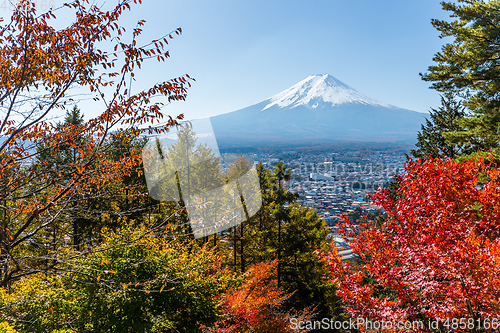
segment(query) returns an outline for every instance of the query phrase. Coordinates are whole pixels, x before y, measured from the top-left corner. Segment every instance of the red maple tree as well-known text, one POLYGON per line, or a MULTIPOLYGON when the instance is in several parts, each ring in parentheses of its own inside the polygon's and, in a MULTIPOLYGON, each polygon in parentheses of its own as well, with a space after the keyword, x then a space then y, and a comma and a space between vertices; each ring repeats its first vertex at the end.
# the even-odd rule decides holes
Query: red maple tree
POLYGON ((246 279, 242 285, 237 289, 229 290, 223 297, 222 309, 224 313, 224 318, 215 323, 214 328, 209 328, 205 327, 205 332, 223 332, 227 333, 232 332, 250 332, 275 333, 294 332, 290 324, 291 317, 298 321, 309 320, 312 316, 312 309, 306 309, 302 311, 284 310, 283 303, 292 296, 284 292, 281 288, 277 286, 277 281, 273 278, 276 273, 277 260, 270 262, 263 262, 250 267, 246 274, 246 279))
POLYGON ((335 250, 320 255, 329 265, 332 276, 339 286, 338 293, 343 299, 350 314, 354 317, 395 323, 391 328, 386 327, 385 331, 402 331, 396 328, 396 323, 413 320, 421 321, 424 326, 410 331, 429 331, 437 328, 436 322, 443 331, 474 331, 494 329, 500 314, 500 170, 485 159, 460 163, 450 160, 436 160, 425 161, 411 160, 407 163, 395 194, 386 189, 379 189, 373 198, 375 203, 383 208, 387 215, 383 222, 368 222, 357 225, 345 218, 341 231, 356 254, 360 255, 360 264, 343 262, 335 250))

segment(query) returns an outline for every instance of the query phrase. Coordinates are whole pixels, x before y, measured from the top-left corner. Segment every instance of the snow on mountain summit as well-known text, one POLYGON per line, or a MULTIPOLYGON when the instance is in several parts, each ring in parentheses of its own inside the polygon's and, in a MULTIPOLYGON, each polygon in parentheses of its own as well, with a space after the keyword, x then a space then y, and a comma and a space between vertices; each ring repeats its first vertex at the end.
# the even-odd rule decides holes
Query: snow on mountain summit
POLYGON ((387 107, 392 107, 392 106, 374 99, 363 94, 332 76, 328 74, 322 75, 312 75, 294 85, 290 88, 283 91, 273 96, 267 100, 269 102, 262 110, 262 111, 274 106, 282 108, 293 108, 302 105, 312 108, 316 108, 325 104, 336 105, 351 103, 357 103, 387 107))
POLYGON ((417 134, 425 120, 425 114, 382 103, 361 93, 330 75, 314 75, 308 77, 290 88, 263 101, 232 112, 211 117, 210 121, 219 147, 229 148, 292 147, 299 147, 326 145, 333 143, 337 145, 343 142, 410 142, 414 144, 417 134))

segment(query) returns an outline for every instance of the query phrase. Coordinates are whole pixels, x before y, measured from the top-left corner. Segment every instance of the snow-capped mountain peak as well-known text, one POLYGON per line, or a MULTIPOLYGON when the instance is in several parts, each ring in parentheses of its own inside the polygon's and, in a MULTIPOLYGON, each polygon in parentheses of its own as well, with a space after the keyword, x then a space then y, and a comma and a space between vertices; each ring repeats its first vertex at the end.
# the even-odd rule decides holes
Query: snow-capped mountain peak
POLYGON ((290 88, 283 91, 273 96, 267 100, 268 104, 262 109, 262 111, 274 106, 282 108, 293 108, 302 105, 311 108, 316 108, 325 104, 335 105, 356 103, 387 107, 392 107, 392 106, 374 99, 363 94, 332 76, 328 74, 322 75, 312 75, 301 81, 290 88))

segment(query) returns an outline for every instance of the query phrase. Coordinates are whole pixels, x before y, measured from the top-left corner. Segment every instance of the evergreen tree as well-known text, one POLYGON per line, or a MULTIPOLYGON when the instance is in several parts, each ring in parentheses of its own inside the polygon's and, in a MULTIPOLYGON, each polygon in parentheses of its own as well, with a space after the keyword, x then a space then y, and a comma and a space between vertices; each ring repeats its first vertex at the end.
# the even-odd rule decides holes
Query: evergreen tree
POLYGON ((195 132, 191 126, 186 125, 177 132, 178 140, 174 143, 166 146, 160 141, 156 141, 156 146, 152 149, 155 153, 145 159, 148 165, 147 172, 151 182, 150 194, 159 201, 175 201, 180 211, 180 219, 181 233, 186 235, 201 234, 211 234, 211 228, 216 227, 209 221, 218 221, 225 214, 217 208, 223 207, 224 195, 216 196, 213 191, 222 188, 227 182, 219 160, 214 151, 205 144, 199 143, 195 132))
MULTIPOLYGON (((156 203, 148 197, 142 195, 147 189, 141 166, 134 169, 131 173, 112 183, 108 183, 103 192, 123 193, 104 200, 96 199, 99 195, 93 187, 86 192, 74 197, 64 214, 61 214, 56 223, 52 224, 49 235, 43 237, 51 237, 52 250, 71 234, 73 246, 78 249, 83 245, 99 242, 100 236, 100 229, 105 226, 114 229, 118 227, 123 220, 128 219, 144 222, 144 214, 148 208, 156 203)), ((67 110, 63 121, 56 124, 56 131, 72 131, 74 134, 56 148, 42 143, 37 146, 37 157, 38 161, 46 163, 55 175, 64 168, 73 168, 81 162, 81 150, 91 138, 81 135, 84 121, 84 115, 78 107, 74 106, 71 110, 67 110)), ((118 161, 125 156, 138 155, 146 143, 146 138, 133 139, 129 132, 125 130, 118 130, 110 135, 109 146, 103 152, 109 161, 118 161)), ((45 240, 38 243, 47 243, 45 240)))
POLYGON ((417 149, 411 151, 412 155, 418 158, 424 159, 446 157, 454 158, 458 155, 467 151, 467 147, 459 142, 455 143, 451 142, 447 138, 450 132, 457 132, 461 130, 458 120, 464 118, 467 114, 464 108, 451 94, 441 98, 441 106, 437 109, 431 109, 430 114, 430 119, 426 118, 426 124, 423 124, 417 137, 418 141, 416 144, 417 149))
POLYGON ((294 294, 288 301, 289 306, 299 310, 304 309, 311 305, 315 307, 319 318, 326 317, 333 317, 339 314, 340 310, 338 299, 335 295, 335 286, 323 278, 326 271, 325 266, 314 253, 315 250, 328 247, 327 230, 325 223, 317 214, 315 210, 301 205, 298 201, 298 195, 289 191, 284 184, 290 178, 290 170, 281 161, 272 170, 265 168, 261 163, 257 166, 262 196, 262 208, 245 223, 245 232, 241 240, 245 246, 237 251, 238 257, 244 258, 247 267, 270 260, 279 259, 279 283, 286 292, 294 294))
MULTIPOLYGON (((244 248, 246 244, 244 232, 245 226, 248 222, 250 218, 246 203, 256 199, 251 197, 244 198, 243 193, 251 196, 260 195, 260 193, 255 193, 251 190, 244 191, 244 187, 248 186, 247 182, 240 183, 240 178, 246 174, 251 169, 252 165, 244 156, 238 156, 233 162, 227 173, 227 183, 233 182, 236 184, 239 194, 239 198, 242 203, 245 216, 245 221, 241 222, 239 226, 236 226, 231 229, 233 249, 233 265, 236 271, 237 269, 237 262, 238 252, 239 250, 240 266, 240 271, 245 273, 246 267, 246 260, 245 256, 246 252, 244 248)), ((226 155, 225 160, 229 163, 231 159, 229 155, 226 155)))
POLYGON ((281 286, 281 275, 283 266, 282 253, 283 249, 282 232, 283 225, 288 223, 291 219, 291 208, 290 204, 294 202, 298 199, 298 194, 290 192, 285 188, 284 183, 290 179, 291 174, 291 170, 286 168, 282 162, 275 165, 273 174, 272 175, 273 187, 275 202, 274 216, 278 226, 277 241, 277 256, 278 262, 277 271, 278 287, 281 286))
POLYGON ((464 98, 463 105, 474 113, 469 117, 465 117, 459 123, 462 129, 449 133, 449 138, 461 143, 475 151, 480 150, 487 150, 498 147, 500 136, 500 73, 500 58, 499 54, 500 44, 500 1, 466 0, 458 0, 457 3, 442 2, 443 9, 450 12, 453 21, 435 20, 431 22, 441 33, 440 37, 454 37, 453 41, 443 46, 442 50, 436 54, 433 59, 437 64, 429 67, 428 72, 422 75, 423 80, 432 82, 432 88, 440 92, 454 94, 464 98))
MULTIPOLYGON (((80 128, 84 123, 84 116, 80 109, 76 105, 70 110, 66 110, 64 121, 56 123, 56 131, 63 131, 68 130, 75 131, 76 135, 68 139, 55 149, 49 145, 42 143, 37 146, 37 159, 46 163, 49 168, 56 174, 62 171, 63 168, 73 168, 80 160, 79 150, 84 143, 84 139, 80 134, 80 128)), ((82 239, 82 227, 87 224, 87 220, 84 216, 88 210, 82 208, 78 203, 79 200, 74 200, 67 211, 67 218, 71 221, 73 244, 78 250, 82 239)), ((60 237, 67 233, 64 227, 66 223, 59 224, 54 222, 49 230, 51 239, 50 243, 53 249, 55 248, 57 243, 60 242, 60 237)))
MULTIPOLYGON (((83 138, 79 135, 76 136, 67 141, 62 144, 55 150, 48 145, 42 143, 37 146, 37 159, 46 162, 50 168, 54 170, 59 169, 71 162, 75 163, 78 157, 78 148, 83 142, 83 138)), ((56 124, 56 131, 62 131, 67 128, 76 128, 77 133, 79 126, 83 125, 84 121, 84 116, 80 109, 76 105, 70 110, 66 110, 64 121, 56 124)))

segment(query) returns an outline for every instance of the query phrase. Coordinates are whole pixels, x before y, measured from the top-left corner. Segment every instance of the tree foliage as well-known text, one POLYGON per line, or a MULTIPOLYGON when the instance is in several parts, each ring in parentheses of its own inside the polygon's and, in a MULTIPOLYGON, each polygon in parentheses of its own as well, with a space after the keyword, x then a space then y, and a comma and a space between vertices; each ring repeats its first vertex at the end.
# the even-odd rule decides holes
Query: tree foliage
MULTIPOLYGON (((347 220, 342 232, 345 238, 350 240, 350 246, 362 259, 360 266, 343 262, 334 249, 322 257, 329 265, 333 280, 339 285, 339 294, 343 299, 351 315, 368 319, 390 321, 421 320, 429 329, 429 323, 439 319, 443 324, 456 318, 474 321, 476 329, 478 321, 491 320, 499 316, 500 281, 498 274, 500 270, 500 170, 490 165, 487 159, 458 163, 451 160, 431 160, 425 161, 410 161, 405 168, 406 174, 399 183, 397 198, 392 197, 387 189, 380 190, 374 198, 376 203, 383 207, 388 216, 381 225, 366 223, 357 227, 347 220)), ((456 331, 450 327, 440 326, 445 331, 456 331)))
POLYGON ((283 303, 292 295, 286 293, 277 285, 277 281, 273 279, 277 265, 277 260, 270 262, 263 262, 255 265, 248 269, 244 283, 239 288, 229 290, 223 297, 223 303, 224 317, 214 325, 214 328, 206 328, 205 332, 241 332, 270 333, 293 332, 290 326, 290 319, 305 320, 310 319, 312 314, 311 309, 306 309, 300 312, 284 310, 283 303))
POLYGON ((437 53, 433 59, 437 63, 428 68, 428 72, 422 75, 423 79, 432 83, 432 88, 440 92, 458 95, 464 99, 464 106, 473 111, 473 115, 460 120, 461 129, 453 133, 454 138, 464 144, 470 145, 474 150, 487 150, 498 146, 500 138, 500 84, 498 80, 500 73, 500 2, 496 0, 492 1, 474 0, 459 0, 455 3, 449 2, 442 2, 443 9, 450 12, 451 21, 433 19, 432 23, 441 34, 441 38, 452 37, 453 41, 444 45, 441 51, 437 53))
MULTIPOLYGON (((238 282, 227 269, 223 269, 220 254, 206 246, 200 246, 190 238, 178 239, 169 236, 159 237, 145 233, 144 228, 123 228, 115 233, 108 229, 101 245, 94 248, 92 253, 85 257, 75 257, 64 264, 69 268, 65 275, 47 275, 40 273, 24 277, 12 284, 10 291, 3 290, 0 296, 3 318, 20 331, 41 332, 59 330, 70 332, 201 332, 200 325, 212 325, 219 317, 217 296, 238 282), (84 271, 72 272, 71 266, 86 267, 84 271)), ((169 229, 176 227, 170 224, 169 229)))
MULTIPOLYGON (((146 59, 164 61, 169 55, 167 41, 182 32, 180 28, 139 47, 138 38, 145 26, 142 19, 128 36, 120 21, 121 15, 138 1, 122 0, 108 12, 88 0, 77 0, 45 13, 37 13, 33 1, 21 0, 9 21, 0 25, 0 111, 4 116, 0 124, 0 315, 4 321, 0 329, 36 332, 196 332, 217 322, 222 326, 228 325, 240 331, 271 332, 290 332, 287 320, 293 315, 308 317, 312 308, 326 307, 323 291, 331 292, 333 285, 324 279, 325 267, 312 252, 327 243, 325 225, 314 211, 298 204, 297 197, 284 186, 291 173, 281 163, 271 172, 260 168, 265 207, 253 218, 245 208, 246 222, 240 226, 239 244, 241 271, 247 274, 238 280, 228 271, 223 254, 228 245, 215 246, 188 238, 186 209, 220 200, 219 207, 229 206, 224 197, 185 202, 183 196, 193 197, 192 188, 204 191, 234 181, 241 195, 244 185, 238 183, 238 178, 252 166, 242 159, 237 160, 226 177, 217 157, 207 146, 198 145, 188 126, 180 135, 179 142, 163 150, 172 161, 194 158, 197 163, 187 164, 187 178, 165 174, 165 183, 177 185, 179 200, 170 204, 148 197, 141 152, 146 142, 141 135, 163 133, 183 118, 167 116, 162 126, 157 124, 165 117, 161 108, 164 102, 184 100, 192 80, 187 74, 133 93, 129 84, 146 59), (97 117, 86 120, 77 105, 82 92, 93 98, 99 111, 97 117), (71 21, 66 27, 55 28, 54 21, 60 10, 71 21), (61 123, 53 119, 65 112, 66 116, 61 123), (293 311, 295 305, 304 311, 293 311), (276 259, 272 264, 261 263, 276 259)), ((204 211, 195 207, 200 217, 204 211)))
POLYGON ((467 114, 464 107, 453 96, 449 95, 441 97, 441 106, 437 109, 431 109, 429 116, 426 120, 426 124, 421 126, 421 130, 417 136, 418 142, 415 144, 417 148, 411 152, 414 157, 423 159, 434 158, 454 158, 463 153, 470 152, 470 147, 460 143, 451 142, 447 137, 450 133, 456 132, 462 129, 457 120, 464 118, 467 114))
POLYGON ((299 203, 297 194, 289 191, 286 185, 287 176, 290 172, 283 163, 279 163, 272 169, 267 169, 261 164, 257 168, 260 181, 263 205, 260 210, 245 223, 245 232, 242 238, 244 245, 243 250, 237 249, 236 254, 244 258, 248 266, 277 259, 279 263, 276 268, 278 280, 278 286, 291 295, 287 301, 286 306, 299 310, 314 306, 318 317, 335 317, 342 312, 335 296, 335 286, 325 278, 327 271, 325 266, 313 252, 318 249, 326 250, 329 243, 327 236, 328 232, 325 223, 318 215, 316 211, 299 203))
MULTIPOLYGON (((141 163, 140 152, 135 150, 111 159, 118 142, 129 143, 143 133, 163 132, 183 117, 168 117, 165 125, 151 126, 164 117, 161 108, 161 96, 166 101, 184 100, 190 79, 188 75, 157 84, 133 94, 126 83, 149 57, 163 62, 168 56, 167 39, 182 33, 180 28, 144 46, 137 46, 137 39, 143 28, 143 20, 131 31, 131 42, 124 42, 125 30, 118 20, 124 11, 131 8, 132 0, 119 1, 109 12, 86 0, 72 2, 63 6, 67 17, 74 20, 68 25, 57 30, 53 25, 58 10, 38 14, 32 1, 21 0, 10 20, 0 24, 0 110, 4 115, 0 128, 3 140, 0 144, 0 193, 2 222, 0 226, 1 273, 0 285, 4 286, 22 277, 39 272, 55 272, 67 258, 72 246, 60 241, 72 231, 67 224, 57 224, 69 208, 90 200, 102 202, 123 195, 126 191, 120 182, 135 173, 141 163), (61 127, 50 118, 73 103, 76 95, 86 91, 101 107, 101 114, 83 123, 76 114, 61 127), (56 231, 50 239, 58 239, 57 247, 46 236, 56 231), (72 159, 62 158, 70 149, 72 153, 72 159)), ((100 218, 105 219, 108 213, 101 207, 100 218)), ((135 193, 136 199, 146 194, 135 193)), ((110 211, 117 211, 118 207, 111 207, 110 211)), ((121 218, 128 214, 122 211, 121 218)))

